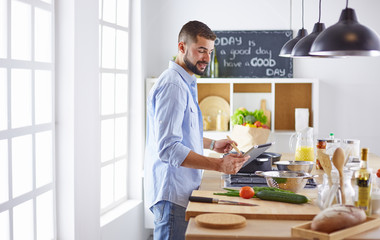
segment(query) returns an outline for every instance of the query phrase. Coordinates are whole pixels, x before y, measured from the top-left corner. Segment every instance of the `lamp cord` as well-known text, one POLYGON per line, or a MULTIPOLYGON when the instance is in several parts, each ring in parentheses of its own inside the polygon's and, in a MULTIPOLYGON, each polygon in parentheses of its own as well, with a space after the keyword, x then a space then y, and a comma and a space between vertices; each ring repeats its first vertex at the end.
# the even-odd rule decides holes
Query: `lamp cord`
POLYGON ((348 0, 346 0, 346 8, 348 8, 348 0))
POLYGON ((302 0, 302 29, 304 29, 304 0, 302 0))
POLYGON ((319 17, 318 21, 320 24, 321 18, 321 0, 319 0, 319 17))

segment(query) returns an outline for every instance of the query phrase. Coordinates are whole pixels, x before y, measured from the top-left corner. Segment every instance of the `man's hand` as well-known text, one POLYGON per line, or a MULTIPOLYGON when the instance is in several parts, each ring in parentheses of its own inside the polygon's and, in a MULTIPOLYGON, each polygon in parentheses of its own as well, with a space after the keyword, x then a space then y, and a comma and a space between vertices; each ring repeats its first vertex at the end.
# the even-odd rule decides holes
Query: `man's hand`
POLYGON ((237 147, 237 143, 234 141, 226 139, 221 139, 223 140, 218 140, 215 142, 214 151, 218 152, 219 153, 229 153, 233 148, 231 144, 234 143, 237 147))
POLYGON ((225 156, 222 159, 220 166, 220 172, 222 172, 228 174, 235 174, 240 170, 243 165, 250 157, 251 156, 244 156, 240 154, 229 154, 225 156))

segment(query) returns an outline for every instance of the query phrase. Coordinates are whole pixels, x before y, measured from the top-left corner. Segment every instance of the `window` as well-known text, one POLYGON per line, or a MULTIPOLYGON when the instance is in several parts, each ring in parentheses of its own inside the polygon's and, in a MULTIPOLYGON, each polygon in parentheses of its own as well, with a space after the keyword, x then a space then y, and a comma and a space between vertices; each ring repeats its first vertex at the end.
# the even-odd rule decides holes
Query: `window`
POLYGON ((99 35, 100 49, 100 99, 101 107, 100 111, 101 117, 101 210, 104 212, 116 206, 127 199, 127 132, 128 114, 127 110, 128 102, 128 57, 129 53, 128 49, 129 43, 129 0, 99 0, 100 36, 99 35))
POLYGON ((55 133, 54 122, 54 73, 53 52, 54 0, 0 0, 0 239, 13 240, 55 239, 54 222, 54 196, 55 192, 53 175, 54 163, 54 137, 55 133))

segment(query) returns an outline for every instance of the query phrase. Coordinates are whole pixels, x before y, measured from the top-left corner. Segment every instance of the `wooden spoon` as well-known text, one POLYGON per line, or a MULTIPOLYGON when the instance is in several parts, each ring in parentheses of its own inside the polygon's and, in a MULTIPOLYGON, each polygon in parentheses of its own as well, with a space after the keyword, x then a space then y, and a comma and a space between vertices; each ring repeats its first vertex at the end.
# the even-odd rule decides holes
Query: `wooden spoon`
POLYGON ((338 170, 340 178, 340 185, 342 201, 342 204, 345 204, 346 200, 345 202, 344 185, 344 175, 343 170, 345 162, 345 156, 344 151, 342 148, 338 147, 335 151, 332 158, 332 161, 337 170, 338 170))
MULTIPOLYGON (((235 142, 232 142, 231 145, 237 152, 238 154, 242 154, 241 153, 240 151, 234 143, 235 142)), ((233 141, 229 136, 227 135, 228 140, 233 141)))

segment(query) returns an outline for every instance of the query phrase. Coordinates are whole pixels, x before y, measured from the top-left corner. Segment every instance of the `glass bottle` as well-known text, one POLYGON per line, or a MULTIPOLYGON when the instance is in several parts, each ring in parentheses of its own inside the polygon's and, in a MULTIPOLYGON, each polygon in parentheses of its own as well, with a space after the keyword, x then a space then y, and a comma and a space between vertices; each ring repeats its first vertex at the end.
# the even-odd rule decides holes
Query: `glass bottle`
POLYGON ((355 205, 360 208, 364 210, 368 216, 371 215, 371 172, 368 168, 367 157, 368 159, 368 148, 362 148, 361 153, 361 157, 360 168, 359 170, 355 172, 356 190, 357 194, 356 195, 356 200, 355 205))
POLYGON ((340 147, 340 139, 336 138, 335 139, 334 133, 330 133, 329 137, 326 141, 326 154, 328 154, 331 158, 333 154, 335 152, 336 148, 340 147))
POLYGON ((211 55, 210 66, 210 76, 211 78, 215 78, 219 77, 219 71, 218 71, 219 69, 218 62, 216 54, 216 50, 214 47, 214 50, 211 55))
POLYGON ((321 153, 326 153, 326 139, 317 139, 317 143, 316 147, 317 151, 316 154, 316 168, 317 170, 321 169, 323 170, 322 166, 321 166, 319 158, 320 158, 321 153))
POLYGON ((219 68, 218 61, 216 53, 216 49, 214 49, 214 77, 217 78, 219 77, 219 68))
POLYGON ((216 118, 216 130, 219 131, 227 131, 228 129, 228 125, 227 120, 223 111, 221 110, 219 110, 217 115, 216 118))

